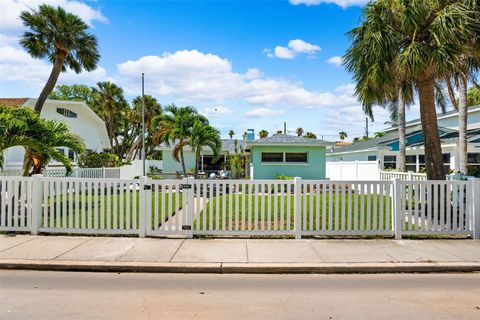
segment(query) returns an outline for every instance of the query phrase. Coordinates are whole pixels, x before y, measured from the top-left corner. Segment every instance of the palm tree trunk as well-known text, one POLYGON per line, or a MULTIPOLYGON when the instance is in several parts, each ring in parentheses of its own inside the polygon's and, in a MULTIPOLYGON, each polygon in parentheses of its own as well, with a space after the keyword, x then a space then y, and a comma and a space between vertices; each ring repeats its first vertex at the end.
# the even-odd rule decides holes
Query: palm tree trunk
POLYGON ((399 152, 398 167, 398 171, 402 172, 406 172, 406 150, 405 127, 405 103, 403 93, 403 88, 400 88, 398 94, 398 112, 397 117, 399 136, 399 152))
POLYGON ((467 174, 468 173, 467 164, 468 153, 467 152, 467 118, 468 114, 467 109, 467 81, 465 77, 461 76, 459 82, 459 99, 458 110, 459 132, 459 142, 458 146, 459 150, 459 160, 460 172, 467 174))
POLYGON ((195 163, 194 174, 194 178, 197 179, 198 177, 198 166, 200 159, 200 147, 198 147, 196 148, 195 157, 195 163))
POLYGON ((445 176, 443 160, 440 139, 438 134, 437 113, 436 115, 434 88, 434 78, 432 72, 425 71, 420 76, 418 80, 418 86, 420 105, 420 111, 422 127, 424 138, 425 162, 428 180, 445 180, 445 176))
POLYGON ((183 171, 185 177, 187 176, 187 172, 186 170, 184 157, 183 146, 182 149, 180 151, 181 162, 183 171))
POLYGON ((50 75, 46 83, 37 100, 34 108, 35 112, 40 113, 46 100, 54 88, 58 79, 60 73, 61 73, 66 55, 62 52, 57 52, 55 57, 55 61, 50 75))

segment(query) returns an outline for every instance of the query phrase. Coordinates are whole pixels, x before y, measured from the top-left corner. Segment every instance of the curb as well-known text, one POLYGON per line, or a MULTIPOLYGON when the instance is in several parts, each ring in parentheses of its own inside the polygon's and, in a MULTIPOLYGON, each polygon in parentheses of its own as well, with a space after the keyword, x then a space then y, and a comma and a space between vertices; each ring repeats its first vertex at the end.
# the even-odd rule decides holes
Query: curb
POLYGON ((0 270, 22 270, 96 272, 151 273, 196 273, 229 274, 327 274, 356 273, 360 274, 385 273, 430 273, 453 272, 480 272, 480 262, 429 262, 407 263, 212 263, 167 263, 145 262, 87 261, 56 261, 34 260, 9 260, 1 259, 0 264, 0 270))

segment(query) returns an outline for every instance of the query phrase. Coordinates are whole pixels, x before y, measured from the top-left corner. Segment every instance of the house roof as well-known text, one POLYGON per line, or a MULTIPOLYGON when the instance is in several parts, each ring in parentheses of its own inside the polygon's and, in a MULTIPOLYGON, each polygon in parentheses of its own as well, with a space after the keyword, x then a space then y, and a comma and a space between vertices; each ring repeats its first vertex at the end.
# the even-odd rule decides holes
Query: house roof
POLYGON ((325 146, 330 146, 335 144, 335 142, 331 142, 327 141, 310 138, 296 136, 283 134, 280 134, 256 140, 251 141, 247 141, 247 147, 257 145, 298 145, 325 146))
POLYGON ((29 98, 0 98, 0 105, 2 105, 12 107, 22 106, 29 98))
MULTIPOLYGON (((436 119, 441 119, 448 118, 452 116, 456 116, 459 112, 456 110, 452 110, 447 112, 438 114, 436 119)), ((414 119, 406 122, 405 125, 407 127, 413 125, 422 123, 420 118, 417 119, 414 119)), ((468 107, 468 113, 479 111, 480 111, 480 105, 476 105, 478 106, 472 106, 468 107)), ((398 127, 397 126, 394 126, 387 128, 383 131, 386 132, 393 131, 398 129, 398 127)))
MULTIPOLYGON (((237 146, 238 150, 236 151, 240 151, 240 148, 245 148, 246 144, 247 141, 243 140, 231 139, 221 139, 222 145, 222 151, 226 151, 230 153, 234 153, 235 151, 235 141, 237 141, 237 146)), ((158 147, 157 149, 160 150, 169 150, 173 149, 173 146, 177 143, 176 141, 169 144, 165 143, 161 143, 158 147)), ((208 146, 207 149, 209 149, 208 146)))

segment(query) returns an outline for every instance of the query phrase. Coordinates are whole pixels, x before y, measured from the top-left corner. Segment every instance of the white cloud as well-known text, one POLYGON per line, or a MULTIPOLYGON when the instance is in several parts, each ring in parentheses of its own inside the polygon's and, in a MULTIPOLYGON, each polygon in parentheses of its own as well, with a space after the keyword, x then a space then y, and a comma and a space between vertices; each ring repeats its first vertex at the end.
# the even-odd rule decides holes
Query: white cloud
MULTIPOLYGON (((33 90, 38 91, 42 89, 51 71, 52 65, 42 60, 34 59, 27 53, 23 50, 10 46, 0 46, 0 69, 1 81, 17 82, 33 90)), ((105 69, 100 67, 91 72, 84 72, 80 74, 76 74, 71 71, 60 74, 58 84, 64 84, 83 83, 88 85, 92 85, 98 81, 104 81, 109 80, 105 69)))
POLYGON ((100 10, 94 8, 80 1, 68 0, 42 0, 41 2, 37 0, 1 0, 0 23, 0 27, 2 33, 11 32, 18 32, 23 30, 24 28, 20 19, 19 18, 20 12, 31 9, 37 9, 40 4, 48 4, 54 6, 61 6, 67 11, 75 14, 82 18, 89 26, 92 26, 94 20, 104 23, 108 23, 108 19, 102 14, 100 10))
POLYGON ((317 52, 322 49, 317 45, 306 42, 300 39, 289 40, 287 47, 283 46, 276 46, 273 51, 267 48, 266 47, 263 51, 268 57, 272 58, 276 57, 282 59, 291 59, 295 58, 298 54, 305 54, 310 57, 314 56, 317 52))
POLYGON ((284 59, 291 59, 295 58, 296 54, 294 51, 289 49, 289 48, 281 46, 276 46, 274 50, 274 54, 277 58, 284 59))
POLYGON ((268 117, 275 116, 283 114, 283 110, 275 110, 267 108, 255 108, 257 109, 253 109, 245 113, 245 116, 248 117, 268 117))
POLYGON ((226 107, 220 106, 216 107, 206 107, 199 111, 205 116, 210 117, 221 116, 231 114, 234 112, 233 110, 226 107))
POLYGON ((327 63, 332 64, 338 67, 339 67, 343 64, 343 60, 342 57, 338 56, 334 56, 330 58, 327 61, 327 63))
POLYGON ((344 84, 339 86, 335 88, 335 91, 339 93, 351 96, 354 96, 355 94, 355 84, 351 83, 347 84, 344 84))
POLYGON ((290 3, 294 5, 302 5, 302 4, 307 6, 314 5, 318 5, 323 3, 330 4, 335 4, 343 8, 345 8, 351 6, 362 6, 366 4, 370 0, 289 0, 290 3))
POLYGON ((140 90, 139 76, 144 71, 147 91, 151 94, 167 97, 197 104, 201 102, 208 103, 221 103, 229 100, 246 101, 252 104, 266 106, 279 105, 292 107, 313 108, 325 106, 338 106, 356 103, 356 98, 343 93, 337 94, 326 92, 309 91, 303 88, 301 83, 296 83, 285 79, 265 77, 258 69, 250 69, 245 73, 234 72, 230 61, 210 53, 206 54, 195 50, 185 50, 172 53, 164 53, 159 56, 146 56, 119 64, 118 69, 121 84, 129 94, 137 94, 140 90))

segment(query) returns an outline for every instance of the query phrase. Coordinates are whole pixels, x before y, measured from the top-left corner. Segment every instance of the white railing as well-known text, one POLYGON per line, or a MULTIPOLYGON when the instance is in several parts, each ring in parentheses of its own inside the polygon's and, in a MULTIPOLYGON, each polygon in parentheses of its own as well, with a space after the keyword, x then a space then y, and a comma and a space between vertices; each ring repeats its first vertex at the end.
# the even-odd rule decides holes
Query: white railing
POLYGON ((326 177, 331 180, 379 180, 379 172, 380 168, 379 161, 357 161, 346 161, 330 162, 326 162, 326 177))
POLYGON ((406 172, 386 171, 382 171, 381 169, 380 174, 380 180, 389 180, 398 179, 404 181, 422 181, 427 180, 427 177, 425 173, 415 173, 411 171, 406 172))
POLYGON ((299 178, 291 180, 197 180, 190 178, 179 180, 155 180, 144 177, 138 179, 62 178, 36 176, 32 177, 0 177, 0 231, 29 231, 33 233, 118 234, 137 234, 141 236, 164 236, 176 234, 188 237, 195 235, 234 236, 316 236, 349 235, 366 236, 377 235, 401 237, 402 235, 459 234, 480 238, 480 180, 462 181, 355 181, 303 180, 299 178))
MULTIPOLYGON (((120 178, 120 167, 111 168, 107 168, 74 168, 69 176, 79 178, 120 178)), ((43 175, 45 177, 65 177, 67 173, 65 168, 61 168, 59 169, 48 169, 44 170, 43 175)), ((0 176, 23 176, 23 170, 7 170, 5 171, 0 171, 0 176)))

